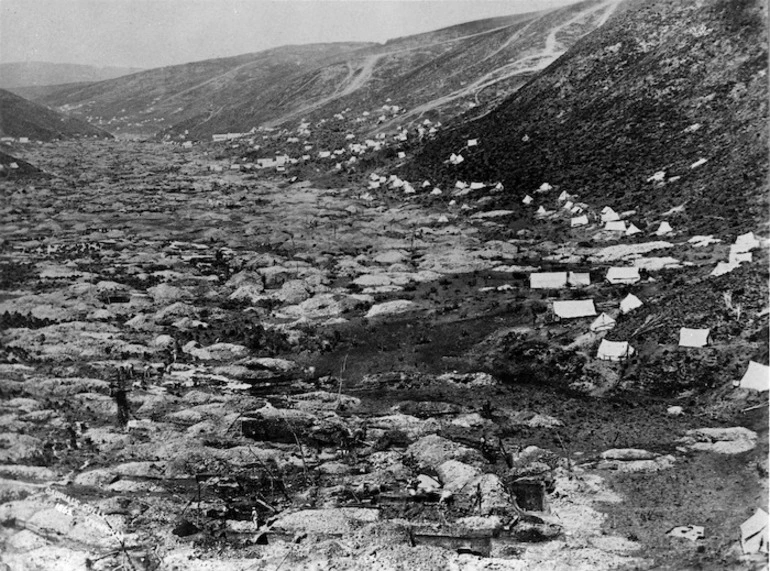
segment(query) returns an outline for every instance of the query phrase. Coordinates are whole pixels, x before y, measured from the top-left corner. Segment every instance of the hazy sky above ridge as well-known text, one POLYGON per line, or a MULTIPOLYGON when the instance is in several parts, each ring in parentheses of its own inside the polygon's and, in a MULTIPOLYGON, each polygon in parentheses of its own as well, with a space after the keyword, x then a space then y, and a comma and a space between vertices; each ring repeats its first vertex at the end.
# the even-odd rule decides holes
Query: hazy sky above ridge
POLYGON ((560 7, 572 3, 576 0, 222 0, 0 0, 0 62, 39 61, 96 65, 149 68, 253 52, 283 45, 322 42, 355 41, 382 42, 392 38, 433 30, 473 20, 560 7))

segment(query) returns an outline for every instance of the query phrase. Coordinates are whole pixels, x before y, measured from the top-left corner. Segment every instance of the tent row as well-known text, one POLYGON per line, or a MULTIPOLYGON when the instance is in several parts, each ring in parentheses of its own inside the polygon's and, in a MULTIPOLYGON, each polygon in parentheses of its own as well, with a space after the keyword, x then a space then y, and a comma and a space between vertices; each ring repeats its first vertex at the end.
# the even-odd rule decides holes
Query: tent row
MULTIPOLYGON (((560 289, 569 286, 577 287, 591 285, 590 273, 586 272, 572 272, 563 271, 559 272, 536 272, 530 274, 530 289, 560 289)), ((612 267, 607 270, 606 279, 609 283, 614 285, 619 284, 631 285, 637 283, 641 280, 640 271, 638 267, 612 267)))

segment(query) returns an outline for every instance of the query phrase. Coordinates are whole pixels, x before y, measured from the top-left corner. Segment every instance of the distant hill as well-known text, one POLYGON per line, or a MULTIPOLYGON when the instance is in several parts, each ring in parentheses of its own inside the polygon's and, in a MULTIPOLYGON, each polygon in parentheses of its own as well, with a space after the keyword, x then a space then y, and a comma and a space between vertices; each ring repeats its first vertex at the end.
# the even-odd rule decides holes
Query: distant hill
POLYGON ((141 68, 113 67, 101 67, 85 65, 42 62, 16 62, 12 63, 0 63, 0 88, 7 89, 20 87, 39 86, 46 86, 82 82, 96 82, 114 78, 142 71, 141 68))
POLYGON ((489 207, 521 207, 521 199, 545 182, 598 206, 609 205, 618 211, 636 209, 649 224, 670 208, 685 205, 670 223, 706 233, 755 225, 767 217, 768 134, 767 9, 760 0, 683 0, 679 1, 631 0, 622 4, 606 25, 581 40, 561 58, 485 117, 457 125, 427 144, 404 174, 416 180, 426 178, 443 185, 454 185, 455 181, 502 181, 507 191, 489 207), (446 163, 451 153, 462 150, 468 138, 479 138, 480 145, 464 152, 465 161, 455 167, 446 163), (664 182, 648 181, 658 171, 665 171, 664 182))
POLYGON ((82 136, 113 137, 109 133, 78 119, 69 117, 39 104, 27 100, 8 91, 0 89, 0 136, 21 137, 27 137, 38 140, 49 140, 57 138, 68 138, 82 136))
POLYGON ((67 87, 41 95, 39 102, 70 112, 117 133, 130 132, 151 135, 188 133, 190 138, 208 139, 212 133, 249 131, 252 127, 294 124, 304 118, 315 122, 345 111, 348 115, 370 113, 370 118, 354 125, 358 131, 385 129, 402 122, 416 122, 425 116, 443 121, 472 109, 475 114, 488 111, 567 50, 576 40, 605 22, 617 5, 617 0, 589 0, 557 10, 476 21, 428 33, 395 39, 383 44, 328 44, 284 47, 253 54, 157 69, 94 84, 67 87), (399 107, 398 117, 378 122, 379 110, 386 103, 399 107))

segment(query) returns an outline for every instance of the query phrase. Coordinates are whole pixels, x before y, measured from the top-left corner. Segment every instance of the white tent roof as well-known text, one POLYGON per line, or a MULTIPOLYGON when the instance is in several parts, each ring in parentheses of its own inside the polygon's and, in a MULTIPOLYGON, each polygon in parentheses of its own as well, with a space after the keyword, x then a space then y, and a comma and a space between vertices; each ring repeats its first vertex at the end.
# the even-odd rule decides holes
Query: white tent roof
POLYGON ((597 358, 604 360, 618 361, 623 360, 633 355, 635 352, 634 348, 630 346, 628 342, 616 342, 603 339, 602 340, 597 352, 597 358))
POLYGON ((730 262, 732 263, 724 262, 719 262, 715 268, 711 273, 710 276, 714 276, 717 277, 731 272, 739 266, 739 262, 730 262))
POLYGON ((552 185, 546 182, 544 182, 538 189, 539 192, 547 192, 553 189, 552 185))
POLYGON ((769 540, 768 531, 768 514, 759 507, 755 513, 740 526, 741 536, 741 546, 745 554, 749 554, 761 552, 767 553, 769 540))
POLYGON ((620 219, 615 221, 608 221, 605 223, 604 230, 608 231, 612 231, 625 232, 626 230, 626 223, 620 219))
POLYGON ((591 284, 590 277, 590 273, 586 272, 569 272, 568 279, 568 284, 572 286, 587 286, 591 284))
POLYGON ((533 200, 532 196, 526 195, 522 201, 524 204, 529 205, 533 200))
POLYGON ((559 195, 558 200, 561 201, 565 201, 569 199, 570 197, 570 195, 565 191, 564 191, 559 195))
POLYGON ((566 202, 565 203, 562 208, 566 210, 571 210, 575 204, 570 200, 566 202))
POLYGON ((664 221, 660 225, 659 229, 654 233, 657 235, 663 235, 668 233, 672 231, 673 230, 669 223, 664 221))
POLYGON ((770 367, 753 361, 750 361, 747 369, 739 384, 740 387, 760 391, 766 391, 770 390, 770 367))
POLYGON ((608 222, 620 220, 619 216, 612 208, 608 207, 604 207, 601 214, 601 221, 608 222))
POLYGON ((568 277, 566 272, 543 272, 539 273, 534 273, 530 274, 530 287, 533 289, 541 289, 562 288, 566 286, 568 277))
POLYGON ((478 139, 470 139, 468 140, 467 141, 467 146, 470 147, 477 146, 478 144, 478 139))
POLYGON ((703 347, 707 345, 710 334, 710 329, 692 329, 684 327, 680 329, 679 347, 703 347))
POLYGON ((633 310, 643 305, 642 301, 639 298, 632 294, 629 294, 621 301, 620 308, 623 314, 628 313, 633 310))
POLYGON ((737 246, 736 251, 749 251, 758 247, 759 247, 759 240, 754 236, 753 232, 749 232, 738 236, 735 241, 734 246, 737 246))
POLYGON ((641 232, 641 230, 632 223, 631 223, 627 229, 626 231, 626 235, 630 236, 641 232))
POLYGON ((472 190, 476 190, 484 188, 486 186, 484 183, 478 182, 471 182, 470 185, 470 189, 472 190))
POLYGON ((604 331, 609 330, 615 327, 616 321, 605 313, 603 313, 594 320, 590 326, 590 330, 596 332, 604 331))
POLYGON ((587 300, 561 300, 553 302, 553 311, 556 316, 566 319, 595 316, 596 312, 593 300, 589 299, 587 300))
POLYGON ((746 251, 736 250, 736 246, 734 245, 730 247, 729 258, 729 262, 738 264, 746 262, 752 262, 753 258, 752 252, 746 251))
POLYGON ((589 224, 588 223, 588 219, 586 215, 582 215, 582 216, 572 218, 570 222, 571 226, 571 227, 575 227, 585 225, 589 224))
POLYGON ((536 212, 536 214, 543 215, 547 214, 547 212, 543 206, 541 205, 536 212))
POLYGON ((639 268, 635 267, 612 267, 608 269, 606 277, 607 281, 612 284, 625 283, 637 283, 641 279, 640 277, 639 268))

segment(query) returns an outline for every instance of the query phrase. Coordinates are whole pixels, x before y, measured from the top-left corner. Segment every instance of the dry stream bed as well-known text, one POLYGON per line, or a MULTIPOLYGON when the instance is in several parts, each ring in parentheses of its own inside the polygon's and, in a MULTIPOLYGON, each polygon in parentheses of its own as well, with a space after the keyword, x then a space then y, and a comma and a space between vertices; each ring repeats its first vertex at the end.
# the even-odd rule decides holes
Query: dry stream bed
MULTIPOLYGON (((562 243, 552 223, 467 216, 446 206, 386 193, 367 201, 359 188, 318 189, 307 183, 263 180, 241 172, 210 173, 208 157, 148 143, 78 143, 45 144, 24 157, 61 177, 20 182, 1 180, 0 282, 0 569, 156 569, 169 570, 326 569, 476 569, 761 568, 766 559, 741 554, 737 528, 767 496, 767 399, 731 387, 732 377, 708 391, 644 386, 643 360, 621 365, 594 362, 584 320, 557 322, 549 317, 549 302, 576 292, 534 292, 527 286, 531 268, 590 271, 595 284, 577 293, 593 297, 600 309, 614 307, 625 290, 601 283, 607 244, 581 236, 562 243), (667 536, 671 527, 702 524, 707 534, 697 541, 667 536)), ((722 362, 722 353, 746 355, 761 345, 762 338, 742 338, 698 356, 641 348, 667 367, 675 359, 722 362)), ((719 245, 704 253, 675 241, 662 252, 688 262, 681 285, 720 256, 719 245)), ((658 276, 633 290, 653 299, 672 282, 658 276)))

